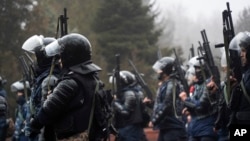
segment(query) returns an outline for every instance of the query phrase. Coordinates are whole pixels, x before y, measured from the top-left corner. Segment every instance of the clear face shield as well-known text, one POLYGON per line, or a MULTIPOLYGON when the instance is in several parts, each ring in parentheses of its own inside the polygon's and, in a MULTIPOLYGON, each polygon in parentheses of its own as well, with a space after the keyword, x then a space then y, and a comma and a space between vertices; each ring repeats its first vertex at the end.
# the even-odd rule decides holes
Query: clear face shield
POLYGON ((189 86, 193 84, 195 76, 195 68, 192 66, 190 66, 186 72, 185 77, 185 78, 187 81, 189 86))
POLYGON ((239 53, 240 56, 240 48, 239 43, 240 45, 240 40, 245 36, 244 32, 241 32, 237 34, 230 42, 229 46, 229 50, 235 51, 239 53))
POLYGON ((188 66, 193 67, 195 65, 197 65, 197 63, 199 56, 195 56, 191 58, 188 62, 188 66))
POLYGON ((62 47, 63 46, 59 45, 58 40, 57 40, 53 42, 48 45, 44 48, 45 54, 48 56, 52 56, 59 55, 62 51, 62 47))
POLYGON ((152 67, 155 72, 157 73, 161 73, 162 71, 162 66, 165 64, 161 63, 163 62, 157 61, 152 67))
POLYGON ((22 46, 22 49, 29 52, 33 54, 35 53, 36 48, 41 47, 41 46, 44 47, 43 38, 45 38, 41 35, 37 36, 39 35, 33 35, 33 36, 27 39, 22 46))
POLYGON ((156 61, 154 65, 152 66, 153 70, 157 73, 160 73, 164 70, 161 70, 169 64, 172 64, 174 62, 174 58, 170 57, 164 57, 160 59, 161 60, 156 61))
POLYGON ((116 80, 114 76, 110 76, 109 79, 109 83, 112 84, 116 84, 116 80))

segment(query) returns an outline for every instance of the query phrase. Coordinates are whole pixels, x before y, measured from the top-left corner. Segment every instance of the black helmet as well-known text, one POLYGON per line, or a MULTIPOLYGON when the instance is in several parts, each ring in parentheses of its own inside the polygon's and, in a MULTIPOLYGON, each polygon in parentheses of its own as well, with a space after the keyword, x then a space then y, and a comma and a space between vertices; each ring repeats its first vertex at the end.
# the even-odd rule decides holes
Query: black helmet
POLYGON ((135 85, 136 84, 136 80, 135 75, 128 71, 124 70, 122 71, 120 71, 120 82, 122 87, 131 86, 135 85))
MULTIPOLYGON (((125 70, 123 70, 119 72, 120 78, 120 83, 121 87, 134 86, 136 83, 137 82, 134 74, 129 71, 125 70)), ((114 75, 110 76, 109 81, 109 82, 113 84, 114 83, 116 82, 116 77, 117 76, 114 75)))
POLYGON ((45 51, 48 56, 53 56, 57 54, 60 54, 62 63, 64 68, 67 68, 81 63, 87 61, 91 60, 91 54, 92 50, 91 45, 88 39, 84 36, 80 34, 75 33, 71 33, 71 34, 66 35, 49 45, 45 47, 45 51))
POLYGON ((162 72, 169 75, 173 73, 174 69, 174 60, 175 62, 174 58, 170 57, 164 57, 155 62, 155 64, 151 67, 153 68, 155 72, 159 73, 163 73, 162 72))

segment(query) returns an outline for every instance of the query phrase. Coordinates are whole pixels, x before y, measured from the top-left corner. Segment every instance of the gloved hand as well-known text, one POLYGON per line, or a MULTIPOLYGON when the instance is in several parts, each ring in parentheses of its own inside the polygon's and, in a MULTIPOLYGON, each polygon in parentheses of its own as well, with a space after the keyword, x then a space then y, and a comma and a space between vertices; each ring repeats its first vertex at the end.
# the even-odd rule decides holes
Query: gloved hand
POLYGON ((31 117, 30 124, 30 133, 29 137, 33 138, 37 136, 40 132, 40 131, 43 126, 39 121, 38 119, 32 118, 31 117))

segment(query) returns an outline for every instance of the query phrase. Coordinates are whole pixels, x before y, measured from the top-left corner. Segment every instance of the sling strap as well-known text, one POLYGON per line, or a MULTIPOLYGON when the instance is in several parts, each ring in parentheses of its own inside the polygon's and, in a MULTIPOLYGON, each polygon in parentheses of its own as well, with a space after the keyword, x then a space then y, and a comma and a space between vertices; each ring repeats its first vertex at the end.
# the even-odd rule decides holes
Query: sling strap
POLYGON ((90 116, 88 127, 87 133, 89 136, 89 132, 93 121, 94 116, 95 102, 96 93, 98 92, 99 86, 99 81, 94 77, 96 82, 97 82, 95 89, 95 90, 92 102, 92 106, 90 116))
POLYGON ((243 81, 241 81, 240 84, 242 88, 244 96, 245 96, 249 103, 250 103, 250 98, 247 92, 243 83, 243 81))

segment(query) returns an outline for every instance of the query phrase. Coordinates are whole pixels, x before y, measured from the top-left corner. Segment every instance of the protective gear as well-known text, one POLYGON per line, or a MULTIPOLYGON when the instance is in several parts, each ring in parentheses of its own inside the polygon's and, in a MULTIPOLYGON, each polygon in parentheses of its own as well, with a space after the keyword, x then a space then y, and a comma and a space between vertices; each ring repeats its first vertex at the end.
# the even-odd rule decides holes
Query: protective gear
POLYGON ((161 60, 156 61, 154 65, 152 67, 156 73, 164 73, 169 75, 173 73, 174 69, 174 58, 170 57, 164 57, 160 59, 161 60))
POLYGON ((193 66, 190 66, 186 72, 185 77, 185 78, 187 81, 189 86, 193 84, 193 79, 195 75, 195 70, 193 66))
POLYGON ((230 42, 229 46, 229 50, 238 51, 236 52, 240 53, 240 45, 239 47, 240 41, 246 34, 243 33, 245 32, 239 32, 238 34, 234 36, 234 37, 230 42))
POLYGON ((47 77, 43 80, 43 81, 41 85, 42 90, 41 94, 42 92, 42 101, 45 101, 46 100, 50 90, 53 90, 57 83, 58 79, 56 76, 52 75, 47 77))
POLYGON ((118 129, 123 128, 130 125, 141 123, 142 121, 141 105, 142 97, 139 97, 140 93, 140 91, 139 91, 135 88, 137 86, 133 86, 135 87, 126 88, 125 87, 122 91, 121 97, 114 100, 114 108, 115 118, 116 120, 115 124, 118 129))
POLYGON ((194 56, 196 57, 192 57, 189 61, 188 64, 189 66, 200 67, 203 65, 204 65, 204 60, 203 59, 199 59, 199 56, 194 56))
POLYGON ((49 45, 45 47, 45 51, 47 56, 53 56, 57 54, 60 54, 62 63, 63 64, 63 68, 67 68, 81 63, 84 62, 91 60, 91 54, 92 50, 91 45, 88 39, 84 36, 80 34, 75 33, 71 33, 71 34, 66 35, 49 45))
POLYGON ((120 81, 122 87, 131 86, 135 85, 136 84, 136 80, 135 75, 128 71, 123 70, 125 71, 120 71, 120 79, 121 83, 120 81))
POLYGON ((39 121, 38 120, 34 120, 34 118, 32 118, 30 122, 31 128, 31 132, 29 136, 30 138, 34 138, 39 134, 42 127, 43 127, 39 121))
MULTIPOLYGON (((11 92, 23 91, 24 89, 24 82, 22 81, 18 81, 14 82, 12 85, 11 83, 10 89, 11 87, 11 92)), ((26 81, 25 84, 27 89, 30 89, 30 86, 28 81, 26 81)))
MULTIPOLYGON (((130 72, 126 70, 123 70, 119 72, 120 76, 120 83, 121 87, 133 86, 135 85, 137 81, 136 80, 135 75, 130 72)), ((109 81, 111 83, 116 83, 116 81, 115 76, 110 76, 109 81)))
POLYGON ((29 52, 33 54, 35 53, 35 49, 38 47, 42 46, 45 47, 44 43, 43 45, 43 40, 44 36, 42 35, 37 36, 39 35, 34 35, 32 36, 26 40, 22 46, 22 49, 29 52))
POLYGON ((250 45, 250 32, 246 31, 245 30, 244 35, 240 41, 240 42, 239 46, 244 47, 249 47, 250 45))
POLYGON ((246 55, 246 57, 249 62, 250 58, 250 32, 246 31, 244 32, 244 36, 240 39, 239 46, 245 48, 247 50, 246 55))
POLYGON ((33 35, 33 36, 27 39, 22 46, 22 50, 23 49, 31 53, 36 55, 37 63, 37 64, 40 69, 43 68, 47 67, 51 65, 52 59, 54 57, 48 57, 44 54, 43 49, 45 46, 51 43, 57 39, 50 37, 43 38, 45 37, 41 35, 40 36, 36 35, 33 35))
POLYGON ((194 68, 194 72, 196 77, 198 80, 197 82, 193 82, 199 84, 200 84, 204 82, 204 77, 208 77, 207 76, 207 69, 206 71, 204 64, 205 66, 205 63, 203 59, 199 59, 199 56, 194 56, 196 57, 191 58, 188 63, 190 64, 188 65, 192 66, 189 68, 194 68), (205 73, 205 76, 204 75, 205 73))

